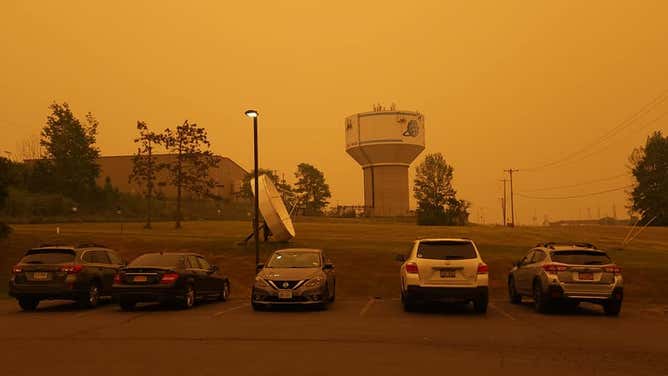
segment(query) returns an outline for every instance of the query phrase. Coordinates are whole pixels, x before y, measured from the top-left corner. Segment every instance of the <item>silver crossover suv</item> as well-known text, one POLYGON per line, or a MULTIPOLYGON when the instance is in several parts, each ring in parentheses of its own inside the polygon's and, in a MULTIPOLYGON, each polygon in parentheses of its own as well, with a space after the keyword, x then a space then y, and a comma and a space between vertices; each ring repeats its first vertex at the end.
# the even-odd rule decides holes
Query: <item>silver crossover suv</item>
POLYGON ((620 267, 615 264, 605 251, 600 250, 588 243, 556 243, 552 242, 537 245, 523 258, 515 264, 508 277, 508 287, 510 303, 519 304, 523 296, 533 296, 535 308, 539 312, 546 312, 556 303, 569 304, 574 307, 580 302, 589 302, 602 305, 606 314, 615 316, 620 313, 623 296, 623 280, 620 267))

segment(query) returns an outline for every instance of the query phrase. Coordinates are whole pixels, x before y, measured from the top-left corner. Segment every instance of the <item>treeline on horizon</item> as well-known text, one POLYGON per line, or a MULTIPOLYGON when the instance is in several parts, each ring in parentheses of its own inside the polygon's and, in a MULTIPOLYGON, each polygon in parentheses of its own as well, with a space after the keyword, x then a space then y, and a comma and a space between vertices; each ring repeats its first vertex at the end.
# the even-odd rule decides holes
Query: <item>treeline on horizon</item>
MULTIPOLYGON (((123 221, 145 219, 147 229, 153 220, 173 220, 178 228, 183 220, 208 219, 249 219, 252 212, 250 182, 253 170, 244 177, 241 191, 233 198, 218 197, 211 192, 216 183, 208 174, 209 169, 217 167, 218 161, 210 150, 206 129, 188 121, 160 132, 152 131, 145 122, 137 121, 137 136, 133 141, 139 147, 133 158, 133 167, 127 181, 138 184, 142 191, 138 194, 120 192, 109 177, 105 177, 103 186, 96 185, 101 172, 98 163, 100 151, 96 144, 96 139, 99 123, 90 112, 81 120, 75 117, 68 104, 53 103, 39 138, 30 138, 21 145, 23 162, 0 157, 0 218, 16 223, 34 223, 64 221, 123 221), (166 153, 176 156, 171 163, 158 162, 154 156, 159 153, 166 153), (161 189, 168 185, 176 187, 177 197, 166 197, 161 189), (159 180, 160 171, 167 171, 167 178, 159 180)), ((260 169, 258 173, 269 175, 284 196, 287 205, 300 215, 324 216, 331 194, 323 173, 311 164, 300 163, 295 174, 297 181, 294 186, 279 178, 275 170, 260 169)))
MULTIPOLYGON (((98 186, 100 149, 95 145, 99 121, 89 112, 82 121, 74 116, 68 104, 53 102, 39 138, 27 139, 21 146, 24 162, 0 158, 0 217, 9 222, 34 223, 64 221, 123 221, 144 219, 149 229, 153 220, 173 220, 177 229, 183 220, 210 219, 237 219, 250 220, 252 211, 250 181, 254 174, 251 170, 243 180, 240 192, 233 199, 218 197, 211 192, 216 182, 208 175, 208 170, 217 166, 218 161, 211 151, 206 129, 186 120, 176 127, 155 131, 142 121, 136 122, 137 135, 133 141, 137 147, 128 181, 136 183, 143 190, 138 194, 122 193, 107 176, 102 186, 98 186), (176 156, 168 163, 156 161, 155 155, 164 152, 176 156), (161 189, 168 185, 176 188, 177 197, 165 197, 161 189), (160 171, 166 171, 167 179, 159 180, 160 171)), ((636 180, 629 194, 629 212, 638 216, 640 223, 656 226, 668 226, 668 138, 658 131, 647 137, 646 144, 633 150, 629 158, 631 173, 636 180)), ((417 202, 416 221, 422 225, 467 225, 471 202, 458 198, 452 185, 454 169, 441 153, 428 154, 416 168, 413 194, 417 202)), ((353 209, 328 208, 331 193, 323 172, 311 164, 299 163, 294 174, 296 181, 292 186, 274 170, 260 168, 259 173, 268 175, 279 190, 289 210, 298 215, 355 217, 361 215, 353 209)), ((8 228, 1 226, 0 235, 8 228)))

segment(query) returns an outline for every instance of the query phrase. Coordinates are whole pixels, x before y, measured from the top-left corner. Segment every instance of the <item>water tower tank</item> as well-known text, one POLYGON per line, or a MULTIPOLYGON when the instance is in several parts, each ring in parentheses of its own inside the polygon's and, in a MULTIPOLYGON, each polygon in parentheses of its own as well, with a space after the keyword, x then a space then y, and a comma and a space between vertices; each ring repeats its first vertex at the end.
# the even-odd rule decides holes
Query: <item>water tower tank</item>
POLYGON ((399 216, 408 214, 409 209, 408 168, 413 161, 425 148, 424 116, 416 112, 377 109, 377 111, 360 113, 347 117, 345 121, 346 141, 346 152, 358 162, 362 167, 364 175, 364 197, 366 213, 372 216, 399 216))

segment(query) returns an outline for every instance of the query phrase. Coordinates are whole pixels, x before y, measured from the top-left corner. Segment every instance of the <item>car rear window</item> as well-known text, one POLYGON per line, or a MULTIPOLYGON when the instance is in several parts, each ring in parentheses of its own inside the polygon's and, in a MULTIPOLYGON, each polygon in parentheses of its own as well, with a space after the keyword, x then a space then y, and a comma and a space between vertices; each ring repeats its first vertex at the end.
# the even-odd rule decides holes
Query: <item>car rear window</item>
POLYGON ((425 259, 449 260, 468 259, 473 259, 477 257, 475 249, 471 242, 451 241, 430 241, 426 242, 420 242, 417 252, 417 257, 425 259))
POLYGON ((555 251, 551 253, 552 261, 561 263, 579 265, 604 265, 612 262, 609 256, 603 252, 579 250, 570 250, 568 251, 555 251))
POLYGON ((131 262, 128 266, 131 267, 151 266, 158 267, 184 267, 184 255, 166 254, 146 254, 138 257, 131 262))
POLYGON ((57 264, 74 262, 75 256, 75 252, 70 249, 31 249, 26 252, 25 256, 21 259, 21 263, 34 264, 57 264))

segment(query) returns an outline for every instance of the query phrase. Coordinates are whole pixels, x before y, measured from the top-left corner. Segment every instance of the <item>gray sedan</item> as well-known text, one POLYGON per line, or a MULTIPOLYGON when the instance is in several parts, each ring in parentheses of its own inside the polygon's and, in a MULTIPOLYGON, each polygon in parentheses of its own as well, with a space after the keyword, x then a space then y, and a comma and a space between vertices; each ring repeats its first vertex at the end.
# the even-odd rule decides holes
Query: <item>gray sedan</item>
POLYGON ((271 256, 266 264, 257 265, 258 272, 252 290, 251 302, 254 310, 275 305, 315 305, 325 309, 327 304, 335 300, 336 275, 334 265, 327 259, 323 250, 315 249, 294 249, 276 250, 271 256))

